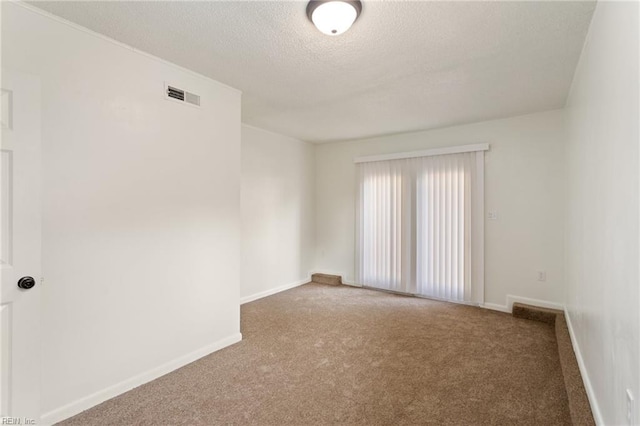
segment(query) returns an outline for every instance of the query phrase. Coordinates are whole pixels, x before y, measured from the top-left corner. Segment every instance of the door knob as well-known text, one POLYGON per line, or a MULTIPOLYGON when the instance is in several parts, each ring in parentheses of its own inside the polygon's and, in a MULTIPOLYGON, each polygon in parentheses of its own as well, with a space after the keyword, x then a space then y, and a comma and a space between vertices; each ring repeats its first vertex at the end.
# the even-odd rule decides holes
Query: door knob
POLYGON ((34 277, 26 276, 19 279, 17 284, 19 288, 27 290, 30 289, 35 286, 35 281, 34 277))

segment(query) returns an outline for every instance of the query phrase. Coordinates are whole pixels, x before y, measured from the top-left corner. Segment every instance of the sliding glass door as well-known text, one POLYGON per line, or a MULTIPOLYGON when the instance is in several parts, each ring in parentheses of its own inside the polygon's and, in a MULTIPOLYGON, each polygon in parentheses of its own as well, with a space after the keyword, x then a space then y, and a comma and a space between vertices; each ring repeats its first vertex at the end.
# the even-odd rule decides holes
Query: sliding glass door
POLYGON ((360 250, 358 270, 359 280, 369 286, 400 292, 412 292, 409 261, 411 250, 408 240, 410 235, 411 211, 410 206, 412 181, 406 173, 409 168, 410 159, 390 162, 374 162, 360 168, 362 207, 359 211, 359 241, 357 245, 360 250))
POLYGON ((391 160, 365 162, 358 164, 359 171, 357 221, 357 281, 364 285, 389 290, 460 302, 479 303, 483 301, 483 170, 484 160, 483 151, 459 153, 391 160))

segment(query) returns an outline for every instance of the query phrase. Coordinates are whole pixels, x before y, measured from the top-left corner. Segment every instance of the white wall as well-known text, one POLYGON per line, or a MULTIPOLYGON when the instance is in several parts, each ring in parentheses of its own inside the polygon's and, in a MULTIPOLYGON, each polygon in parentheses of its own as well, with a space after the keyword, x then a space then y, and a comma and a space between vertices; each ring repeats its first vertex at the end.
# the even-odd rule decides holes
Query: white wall
POLYGON ((499 220, 493 221, 485 220, 485 303, 505 306, 507 295, 531 298, 555 303, 562 303, 564 274, 563 262, 564 172, 563 114, 561 110, 429 131, 319 145, 316 150, 317 158, 317 260, 317 270, 341 274, 348 281, 354 282, 355 249, 354 240, 356 169, 352 159, 359 156, 408 151, 485 142, 490 143, 492 149, 485 154, 485 210, 498 210, 499 220), (547 282, 537 282, 537 270, 547 271, 547 282))
POLYGON ((313 145, 274 133, 243 125, 242 130, 242 183, 241 187, 242 227, 241 301, 249 301, 285 288, 308 282, 313 267, 315 247, 315 166, 313 145))
POLYGON ((240 94, 235 90, 11 3, 2 2, 2 66, 39 76, 42 82, 43 188, 44 199, 43 264, 44 275, 42 401, 46 421, 55 421, 210 351, 239 340, 240 223, 240 94), (163 85, 168 80, 203 96, 200 110, 163 99, 163 85))
POLYGON ((599 2, 595 11, 587 40, 575 75, 571 94, 567 105, 568 159, 567 260, 567 307, 578 354, 583 360, 583 377, 587 382, 596 417, 601 423, 609 425, 628 425, 625 389, 631 389, 636 399, 635 424, 640 424, 640 336, 640 297, 638 267, 639 170, 638 151, 639 131, 638 2, 599 2))

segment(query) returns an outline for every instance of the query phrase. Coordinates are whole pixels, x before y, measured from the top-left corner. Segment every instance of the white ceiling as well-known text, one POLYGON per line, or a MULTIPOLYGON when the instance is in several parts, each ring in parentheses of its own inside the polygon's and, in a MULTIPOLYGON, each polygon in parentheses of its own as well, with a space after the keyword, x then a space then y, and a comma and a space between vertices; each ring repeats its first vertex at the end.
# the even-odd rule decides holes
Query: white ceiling
POLYGON ((593 1, 488 2, 364 1, 362 14, 349 31, 338 37, 323 36, 306 18, 304 1, 158 2, 93 1, 89 2, 35 2, 36 6, 124 43, 205 75, 243 91, 242 122, 304 140, 322 142, 434 128, 559 108, 564 105, 595 5, 593 1))

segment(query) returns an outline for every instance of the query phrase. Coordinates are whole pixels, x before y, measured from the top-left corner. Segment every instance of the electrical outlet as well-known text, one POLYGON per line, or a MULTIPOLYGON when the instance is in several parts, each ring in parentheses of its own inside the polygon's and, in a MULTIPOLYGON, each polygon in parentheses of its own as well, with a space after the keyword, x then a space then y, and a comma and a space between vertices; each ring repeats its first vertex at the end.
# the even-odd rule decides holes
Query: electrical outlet
POLYGON ((626 389, 627 411, 627 422, 629 426, 632 426, 636 424, 635 419, 635 407, 633 395, 630 389, 626 389))
POLYGON ((541 282, 545 282, 546 280, 546 271, 538 271, 537 280, 541 282))
POLYGON ((488 219, 491 220, 497 220, 498 218, 498 212, 496 210, 492 210, 488 212, 488 219))

